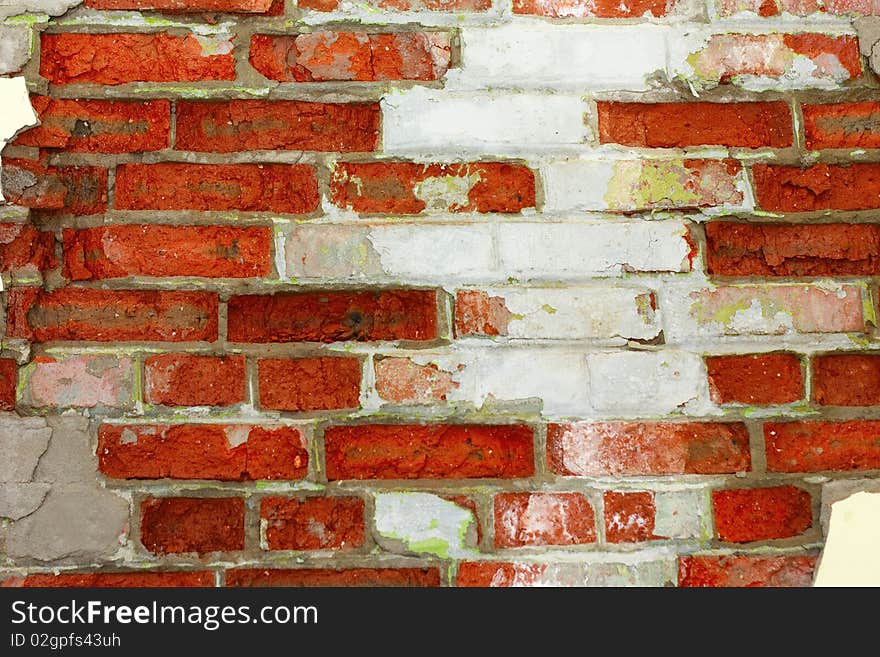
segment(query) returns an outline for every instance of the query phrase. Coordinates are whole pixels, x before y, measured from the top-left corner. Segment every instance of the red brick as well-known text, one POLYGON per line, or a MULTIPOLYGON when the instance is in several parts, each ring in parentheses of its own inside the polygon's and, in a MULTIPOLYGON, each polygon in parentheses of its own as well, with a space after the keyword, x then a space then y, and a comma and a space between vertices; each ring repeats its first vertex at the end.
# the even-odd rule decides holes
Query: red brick
POLYGON ((409 358, 388 357, 374 359, 375 389, 382 400, 398 404, 428 404, 445 401, 449 392, 459 387, 459 383, 453 380, 454 374, 440 369, 435 363, 420 365, 409 358))
POLYGON ((784 44, 795 53, 806 56, 812 60, 818 70, 830 65, 826 62, 831 61, 830 67, 843 68, 848 72, 851 79, 859 77, 862 72, 861 56, 859 50, 858 38, 854 36, 844 36, 836 37, 814 32, 803 32, 805 33, 783 35, 784 44))
POLYGON ((29 224, 15 223, 0 223, 0 271, 18 274, 31 274, 54 268, 57 264, 55 257, 55 235, 51 232, 40 232, 29 224))
POLYGON ((535 15, 556 18, 641 18, 647 14, 656 17, 664 17, 675 5, 677 0, 517 0, 513 0, 513 14, 535 15))
POLYGON ((320 199, 314 169, 308 165, 268 164, 216 164, 159 163, 155 164, 125 164, 117 167, 115 204, 118 209, 131 210, 232 210, 254 212, 278 212, 298 214, 310 213, 318 208, 320 199))
POLYGON ((286 82, 412 80, 440 80, 449 68, 451 50, 450 35, 443 32, 413 32, 379 33, 321 31, 294 36, 252 35, 250 47, 250 63, 260 73, 269 79, 286 82))
POLYGON ((804 169, 792 166, 755 165, 753 169, 757 202, 762 209, 774 212, 800 212, 824 210, 862 210, 880 208, 880 163, 855 163, 845 166, 820 163, 804 169))
POLYGON ((98 458, 100 471, 108 477, 122 479, 213 479, 227 481, 302 479, 307 474, 308 456, 305 441, 297 429, 290 427, 266 427, 246 425, 193 424, 185 425, 104 425, 99 430, 98 458))
POLYGON ((679 148, 698 145, 717 145, 733 147, 756 148, 763 147, 784 148, 792 145, 792 121, 790 109, 785 102, 717 103, 700 102, 680 103, 637 103, 597 101, 600 142, 652 148, 679 148))
POLYGON ((322 358, 281 359, 265 359, 259 361, 259 398, 261 408, 291 411, 305 411, 359 408, 361 364, 357 358, 326 357, 322 358))
POLYGON ((79 166, 49 167, 43 161, 29 160, 17 158, 4 158, 2 173, 3 195, 8 202, 35 209, 82 215, 102 214, 106 209, 107 195, 107 170, 101 167, 79 166))
POLYGON ((606 541, 610 543, 623 543, 647 541, 658 537, 654 535, 655 518, 656 510, 653 492, 617 492, 609 491, 604 493, 604 516, 606 541))
POLYGON ((345 152, 362 152, 375 150, 378 143, 380 109, 377 103, 334 104, 293 101, 232 100, 221 102, 200 102, 178 101, 176 146, 178 150, 221 152, 256 150, 291 150, 345 152))
POLYGON ((148 498, 141 503, 141 542, 147 550, 157 554, 226 552, 244 549, 244 500, 240 498, 178 498, 148 498))
POLYGON ((366 568, 332 569, 234 569, 226 571, 226 585, 232 587, 426 587, 439 587, 440 581, 439 568, 366 568))
POLYGON ((261 518, 265 523, 265 535, 269 550, 316 550, 357 548, 363 546, 365 538, 364 500, 353 497, 318 497, 296 498, 271 497, 261 500, 261 518))
POLYGON ((750 470, 749 436, 745 425, 738 423, 663 423, 608 422, 602 423, 550 424, 547 431, 547 452, 549 468, 557 474, 578 476, 694 474, 726 474, 750 470))
POLYGON ((533 433, 529 427, 520 425, 481 426, 477 425, 361 425, 328 427, 324 433, 327 475, 329 481, 348 479, 387 479, 510 478, 531 476, 534 472, 533 451, 533 433))
POLYGON ((185 276, 216 278, 266 277, 271 271, 272 231, 270 227, 200 226, 177 226, 149 224, 105 226, 75 230, 66 228, 63 232, 64 274, 70 280, 104 279, 132 276, 170 277, 185 276))
POLYGON ((456 582, 456 587, 495 587, 534 586, 547 569, 547 564, 483 562, 462 562, 459 567, 456 582))
POLYGON ((770 472, 806 472, 871 470, 880 469, 880 421, 860 421, 838 422, 812 421, 805 422, 768 423, 764 425, 767 467, 770 472))
POLYGON ((267 13, 272 5, 274 0, 85 0, 85 6, 90 8, 108 10, 151 10, 166 11, 170 13, 212 11, 235 13, 267 13))
POLYGON ((16 587, 33 588, 56 587, 94 588, 133 588, 156 587, 213 587, 215 579, 213 571, 173 571, 167 572, 131 571, 118 573, 88 573, 32 574, 21 577, 15 577, 0 581, 0 587, 16 587))
POLYGON ((720 541, 740 543, 765 540, 787 538, 801 534, 811 527, 812 523, 811 495, 806 491, 794 486, 779 486, 768 488, 713 490, 712 497, 716 532, 720 541))
POLYGON ((454 327, 456 336, 478 335, 489 336, 507 335, 509 323, 513 316, 507 307, 504 298, 500 296, 489 296, 486 292, 479 290, 461 290, 456 293, 454 327))
POLYGON ((682 556, 679 560, 679 586, 684 587, 808 587, 812 585, 813 575, 817 560, 815 556, 768 556, 731 555, 727 556, 682 556))
POLYGON ((243 402, 245 398, 246 377, 244 356, 202 356, 186 354, 162 354, 148 357, 145 362, 145 399, 146 403, 173 406, 227 406, 243 402))
POLYGON ((206 54, 204 47, 194 35, 174 36, 162 33, 142 34, 120 34, 42 33, 41 37, 40 74, 54 84, 87 83, 115 85, 138 81, 159 82, 176 82, 235 79, 235 64, 231 47, 223 54, 206 54))
POLYGON ((859 148, 880 148, 880 103, 871 101, 853 103, 802 105, 805 136, 805 142, 808 149, 859 148))
POLYGON ((151 100, 135 102, 120 101, 56 99, 45 96, 32 96, 31 101, 41 124, 22 133, 14 140, 16 145, 80 152, 107 153, 125 153, 158 150, 170 147, 170 102, 166 100, 151 100))
POLYGON ((535 181, 533 172, 523 165, 493 162, 454 164, 422 164, 407 162, 379 162, 357 163, 337 163, 331 182, 331 201, 340 207, 363 213, 388 213, 417 214, 429 207, 450 212, 513 213, 535 206, 535 181), (448 199, 424 199, 419 197, 419 185, 430 179, 438 177, 455 177, 469 182, 468 201, 464 205, 448 199))
POLYGON ((786 404, 802 399, 804 395, 803 377, 799 357, 793 354, 777 353, 773 354, 739 355, 710 357, 706 359, 710 394, 713 401, 718 404, 737 403, 753 405, 786 404))
POLYGON ((880 355, 858 354, 833 354, 814 357, 812 361, 812 396, 814 401, 820 405, 843 406, 873 406, 880 405, 880 355))
POLYGON ((7 307, 7 335, 39 342, 63 340, 77 340, 107 342, 134 341, 216 341, 218 334, 218 294, 209 292, 80 289, 67 287, 48 292, 35 288, 15 288, 9 291, 7 307))
POLYGON ((16 400, 17 371, 17 364, 15 359, 8 358, 4 358, 0 360, 0 411, 11 411, 15 410, 16 400))
POLYGON ((706 225, 707 269, 709 274, 724 276, 874 276, 880 274, 880 227, 870 224, 761 224, 726 222, 711 222, 706 225))
POLYGON ((317 342, 403 340, 430 340, 437 337, 436 312, 436 292, 427 290, 392 290, 377 292, 310 292, 261 295, 233 296, 228 303, 228 339, 233 342, 259 343, 274 342, 317 342))
POLYGON ((596 541, 594 512, 590 503, 584 495, 577 493, 504 493, 494 496, 495 547, 501 548, 555 545, 574 545, 590 543, 596 541))
MULTIPOLYGON (((364 4, 369 7, 381 10, 458 12, 485 11, 491 8, 492 0, 367 0, 364 4)), ((342 0, 298 0, 297 6, 302 9, 327 12, 339 9, 342 0)))

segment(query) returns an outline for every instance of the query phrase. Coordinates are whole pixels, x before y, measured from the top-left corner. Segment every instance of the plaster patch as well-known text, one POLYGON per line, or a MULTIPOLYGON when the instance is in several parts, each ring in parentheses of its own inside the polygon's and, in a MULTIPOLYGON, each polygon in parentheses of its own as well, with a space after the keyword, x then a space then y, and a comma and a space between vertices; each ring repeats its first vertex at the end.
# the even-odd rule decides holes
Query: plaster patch
POLYGON ((830 527, 823 552, 818 565, 814 585, 818 587, 880 587, 880 559, 877 554, 880 543, 880 493, 870 493, 862 491, 832 505, 830 527))
POLYGON ((418 492, 375 493, 375 525, 377 542, 387 549, 400 551, 399 545, 407 553, 442 557, 473 557, 477 552, 475 548, 476 536, 476 520, 472 511, 436 495, 418 492))

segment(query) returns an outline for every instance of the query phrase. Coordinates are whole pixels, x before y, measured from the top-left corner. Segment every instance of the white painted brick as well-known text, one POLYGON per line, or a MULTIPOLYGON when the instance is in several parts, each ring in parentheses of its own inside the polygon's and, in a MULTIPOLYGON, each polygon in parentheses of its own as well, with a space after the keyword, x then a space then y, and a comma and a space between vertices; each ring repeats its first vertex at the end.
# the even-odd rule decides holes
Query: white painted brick
POLYGON ((657 352, 639 351, 593 353, 587 356, 590 382, 589 387, 591 404, 599 412, 614 416, 652 416, 684 411, 690 414, 702 414, 710 411, 706 371, 702 357, 698 354, 679 351, 666 350, 657 352))
POLYGON ((542 167, 542 176, 546 198, 544 212, 580 210, 585 211, 615 210, 628 211, 651 209, 717 208, 726 209, 752 208, 753 202, 744 171, 729 173, 722 161, 703 160, 701 165, 687 164, 681 159, 661 160, 603 160, 566 159, 549 162, 542 167))
POLYGON ((511 22, 504 26, 487 28, 466 28, 461 29, 462 49, 461 83, 496 87, 616 90, 640 91, 650 89, 649 78, 658 74, 666 76, 666 36, 668 29, 661 26, 642 24, 637 26, 601 25, 565 25, 526 20, 511 22))
POLYGON ((707 540, 711 538, 711 527, 709 521, 711 514, 709 495, 705 490, 670 490, 655 492, 654 498, 655 512, 654 534, 659 537, 673 539, 694 539, 707 540))
POLYGON ((650 339, 656 337, 660 330, 659 320, 652 306, 652 293, 647 288, 599 286, 586 286, 573 288, 484 288, 479 291, 490 297, 501 300, 510 316, 504 336, 515 339, 600 339, 605 338, 650 339))
POLYGON ((431 282, 477 281, 497 278, 494 252, 493 227, 486 225, 461 226, 421 224, 393 224, 370 226, 327 224, 295 225, 284 241, 287 274, 295 278, 364 279, 382 281, 431 282))
POLYGON ((682 221, 639 221, 635 222, 608 222, 597 224, 532 223, 498 227, 498 251, 502 270, 514 277, 536 280, 575 280, 593 276, 616 276, 628 271, 652 272, 656 271, 689 272, 691 247, 687 239, 688 229, 682 221))
MULTIPOLYGON (((433 352, 395 352, 387 355, 408 357, 413 367, 432 366, 439 377, 449 381, 439 392, 424 397, 420 403, 437 403, 442 392, 446 402, 467 404, 478 409, 488 405, 514 405, 521 408, 525 406, 532 410, 540 407, 545 415, 557 417, 570 417, 590 412, 586 363, 583 353, 577 350, 565 350, 546 348, 469 348, 465 347, 433 352)), ((386 394, 386 401, 411 404, 420 402, 399 397, 399 392, 386 394)), ((394 390, 399 390, 400 382, 408 378, 398 373, 391 383, 394 390)), ((422 373, 414 376, 416 380, 425 377, 422 373)))
POLYGON ((532 154, 559 148, 576 146, 586 142, 590 135, 585 118, 587 103, 578 95, 520 94, 503 92, 455 93, 447 89, 433 90, 418 86, 404 91, 399 90, 385 95, 381 100, 384 152, 390 154, 424 153, 436 157, 437 152, 498 155, 514 153, 532 154))
POLYGON ((453 502, 433 494, 418 492, 375 493, 375 523, 376 539, 379 544, 390 551, 447 557, 467 557, 476 555, 476 520, 472 511, 453 502))

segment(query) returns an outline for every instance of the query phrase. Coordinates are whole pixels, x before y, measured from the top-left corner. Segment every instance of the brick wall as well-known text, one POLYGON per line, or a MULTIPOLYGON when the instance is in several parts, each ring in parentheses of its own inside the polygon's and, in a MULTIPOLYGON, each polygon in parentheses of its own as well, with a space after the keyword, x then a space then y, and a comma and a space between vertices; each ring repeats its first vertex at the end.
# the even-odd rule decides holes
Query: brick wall
POLYGON ((875 349, 880 261, 880 93, 852 20, 875 9, 857 1, 667 0, 367 0, 88 0, 78 8, 4 19, 2 72, 25 77, 40 125, 19 133, 3 150, 0 244, 4 330, 0 360, 0 543, 6 585, 414 585, 808 585, 823 541, 822 485, 845 486, 880 473, 880 350, 875 349))

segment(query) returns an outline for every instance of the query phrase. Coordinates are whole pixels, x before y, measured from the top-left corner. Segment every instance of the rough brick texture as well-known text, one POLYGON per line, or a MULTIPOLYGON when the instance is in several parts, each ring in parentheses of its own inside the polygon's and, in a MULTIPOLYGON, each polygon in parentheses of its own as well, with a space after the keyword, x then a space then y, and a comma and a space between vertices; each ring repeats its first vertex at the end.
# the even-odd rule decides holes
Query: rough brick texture
POLYGON ((775 488, 737 489, 714 491, 712 496, 717 536, 723 541, 739 543, 771 539, 781 539, 801 534, 812 525, 811 499, 808 492, 794 486, 780 486, 775 488))
POLYGON ((188 553, 206 554, 207 553, 240 550, 244 548, 244 500, 240 498, 150 498, 141 503, 141 541, 146 549, 157 554, 188 553))
POLYGON ((308 451, 299 430, 291 427, 265 427, 241 425, 194 424, 190 425, 105 425, 99 431, 98 458, 100 472, 112 478, 151 479, 169 478, 176 479, 212 479, 230 481, 269 479, 299 479, 305 476, 308 463, 308 451))
POLYGON ((13 16, 0 0, 0 436, 0 537, 3 586, 809 586, 826 536, 827 487, 875 487, 880 465, 880 95, 874 0, 81 0, 26 0, 27 16, 13 16))
POLYGON ((753 405, 763 405, 791 403, 803 398, 804 388, 801 361, 795 354, 768 354, 763 355, 721 356, 707 358, 706 362, 709 380, 710 393, 714 401, 721 404, 738 403, 753 405))

